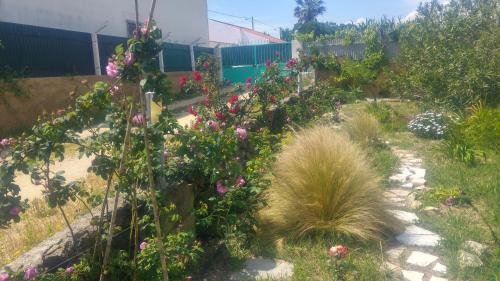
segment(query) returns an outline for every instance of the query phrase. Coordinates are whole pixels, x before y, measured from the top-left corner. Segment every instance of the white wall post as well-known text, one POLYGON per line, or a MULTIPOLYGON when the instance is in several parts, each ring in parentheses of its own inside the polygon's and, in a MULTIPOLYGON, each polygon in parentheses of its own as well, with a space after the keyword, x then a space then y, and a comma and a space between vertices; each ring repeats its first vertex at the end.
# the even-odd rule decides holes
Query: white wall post
POLYGON ((164 61, 163 52, 163 48, 159 53, 159 64, 160 72, 164 73, 165 71, 164 61))
POLYGON ((93 53, 93 57, 95 74, 100 76, 101 74, 100 56, 99 52, 98 39, 97 33, 91 33, 92 49, 93 53))
POLYGON ((224 77, 223 72, 223 68, 222 53, 221 49, 218 44, 214 49, 214 54, 217 61, 219 65, 219 82, 220 80, 223 86, 225 81, 223 81, 224 77))
POLYGON ((291 44, 292 52, 292 58, 298 59, 299 57, 299 50, 302 50, 303 48, 303 47, 302 43, 297 40, 293 39, 291 44))
POLYGON ((194 45, 190 44, 192 45, 189 45, 191 61, 192 69, 193 72, 196 71, 196 65, 194 49, 194 45))

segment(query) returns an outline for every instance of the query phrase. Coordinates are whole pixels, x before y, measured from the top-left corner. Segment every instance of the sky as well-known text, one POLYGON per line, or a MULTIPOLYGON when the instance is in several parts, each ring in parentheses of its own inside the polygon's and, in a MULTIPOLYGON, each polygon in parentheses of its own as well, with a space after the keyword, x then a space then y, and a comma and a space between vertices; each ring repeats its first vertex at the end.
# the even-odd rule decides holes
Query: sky
MULTIPOLYGON (((275 36, 279 36, 279 27, 293 27, 297 20, 293 15, 293 11, 296 5, 295 0, 208 0, 209 18, 231 23, 242 26, 251 27, 251 22, 248 18, 255 17, 255 29, 275 36)), ((318 20, 323 21, 327 21, 339 23, 354 22, 364 19, 375 19, 380 18, 385 15, 391 18, 404 18, 410 14, 415 12, 421 0, 324 0, 327 9, 324 15, 319 17, 318 20)))

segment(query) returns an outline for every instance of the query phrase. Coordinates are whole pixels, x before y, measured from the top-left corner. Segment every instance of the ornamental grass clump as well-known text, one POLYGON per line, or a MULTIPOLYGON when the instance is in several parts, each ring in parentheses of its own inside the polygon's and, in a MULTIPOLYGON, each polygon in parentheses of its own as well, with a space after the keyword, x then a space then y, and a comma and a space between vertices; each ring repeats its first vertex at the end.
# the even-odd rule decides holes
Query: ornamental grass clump
POLYGON ((324 126, 319 126, 303 131, 297 135, 293 141, 283 149, 278 158, 274 168, 274 175, 271 186, 265 194, 269 205, 260 212, 260 219, 263 235, 268 235, 275 240, 288 239, 294 240, 311 234, 344 236, 365 241, 380 239, 398 226, 398 222, 388 213, 383 198, 383 192, 380 187, 378 178, 369 166, 369 162, 360 148, 351 142, 345 137, 337 134, 334 129, 324 126))
POLYGON ((373 144, 378 143, 380 136, 380 127, 379 123, 376 118, 371 115, 367 113, 361 113, 348 121, 345 127, 347 132, 352 140, 364 146, 367 146, 373 144))

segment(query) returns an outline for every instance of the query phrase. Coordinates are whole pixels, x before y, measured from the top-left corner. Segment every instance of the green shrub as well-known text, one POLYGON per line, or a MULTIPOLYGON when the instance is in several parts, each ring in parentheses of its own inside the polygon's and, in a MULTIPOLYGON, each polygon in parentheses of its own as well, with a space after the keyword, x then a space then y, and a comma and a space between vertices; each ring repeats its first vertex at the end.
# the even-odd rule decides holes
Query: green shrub
POLYGON ((362 113, 358 115, 347 121, 346 128, 350 138, 354 141, 366 147, 374 144, 379 143, 380 135, 379 122, 371 115, 367 113, 362 113))
POLYGON ((406 131, 407 121, 401 113, 392 108, 389 104, 382 102, 374 102, 367 105, 366 111, 374 116, 379 121, 381 126, 384 130, 397 132, 406 131))
POLYGON ((310 234, 328 234, 343 235, 356 238, 364 241, 378 239, 385 235, 389 227, 394 227, 399 225, 386 210, 382 192, 379 188, 379 180, 372 170, 363 152, 346 138, 339 135, 333 128, 318 126, 299 133, 291 143, 285 147, 278 157, 274 170, 274 176, 271 187, 267 192, 268 206, 260 212, 260 217, 263 230, 273 238, 281 238, 298 239, 310 234))
POLYGON ((474 145, 480 149, 485 150, 492 150, 498 152, 500 151, 500 108, 492 108, 484 107, 481 103, 479 105, 472 107, 472 115, 464 120, 462 126, 465 137, 474 145))

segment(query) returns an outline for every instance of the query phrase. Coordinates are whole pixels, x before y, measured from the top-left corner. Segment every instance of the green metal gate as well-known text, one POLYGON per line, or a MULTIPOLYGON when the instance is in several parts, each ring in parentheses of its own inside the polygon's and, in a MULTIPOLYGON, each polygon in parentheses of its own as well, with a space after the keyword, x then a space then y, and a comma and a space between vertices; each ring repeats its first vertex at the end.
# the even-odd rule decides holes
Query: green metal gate
POLYGON ((231 81, 231 83, 243 83, 248 77, 252 77, 255 80, 265 69, 265 64, 267 59, 274 61, 279 61, 280 68, 284 69, 286 62, 292 57, 291 47, 291 43, 278 43, 274 44, 255 45, 228 47, 221 48, 222 58, 223 75, 225 81, 231 81))

